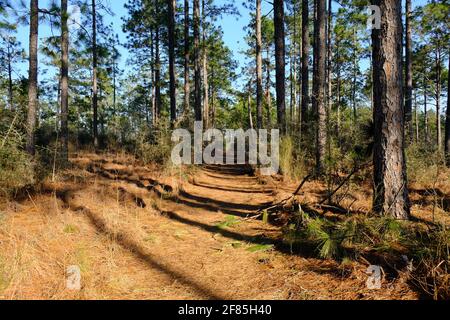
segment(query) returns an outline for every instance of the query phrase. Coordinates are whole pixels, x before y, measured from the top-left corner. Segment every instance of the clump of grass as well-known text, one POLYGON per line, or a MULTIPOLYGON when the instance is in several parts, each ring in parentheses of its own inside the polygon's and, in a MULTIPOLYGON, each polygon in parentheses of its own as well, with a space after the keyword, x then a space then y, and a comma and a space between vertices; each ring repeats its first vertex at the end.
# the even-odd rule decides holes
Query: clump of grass
POLYGON ((65 232, 63 233, 71 234, 75 234, 79 232, 79 230, 77 226, 71 225, 70 224, 65 226, 63 231, 65 232))
POLYGON ((283 175, 289 179, 298 180, 303 177, 306 171, 304 155, 299 151, 300 149, 295 145, 293 137, 289 136, 286 136, 282 138, 280 146, 280 169, 283 175))
POLYGON ((232 216, 227 216, 225 220, 226 221, 221 222, 217 224, 216 223, 216 227, 220 228, 221 229, 231 228, 240 223, 240 222, 236 217, 232 216))
POLYGON ((4 262, 1 256, 0 257, 0 293, 4 291, 9 285, 11 280, 6 271, 5 263, 4 262))
POLYGON ((272 250, 274 247, 273 245, 259 244, 257 245, 255 245, 248 248, 247 251, 252 252, 264 252, 272 250))

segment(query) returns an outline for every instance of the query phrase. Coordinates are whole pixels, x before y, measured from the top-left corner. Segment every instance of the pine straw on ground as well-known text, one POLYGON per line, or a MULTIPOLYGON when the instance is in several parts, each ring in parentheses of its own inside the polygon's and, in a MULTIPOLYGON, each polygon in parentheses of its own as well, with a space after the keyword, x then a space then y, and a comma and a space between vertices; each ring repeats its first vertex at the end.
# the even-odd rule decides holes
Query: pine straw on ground
MULTIPOLYGON (((214 167, 198 169, 189 179, 180 171, 166 172, 155 166, 142 167, 133 159, 123 156, 100 156, 82 153, 72 160, 76 167, 58 177, 56 182, 47 182, 39 193, 29 193, 20 201, 4 201, 0 207, 0 299, 302 299, 418 299, 419 295, 406 282, 403 277, 384 281, 382 290, 366 289, 367 265, 357 262, 342 265, 332 260, 322 260, 294 255, 274 247, 281 238, 281 229, 254 219, 244 219, 260 206, 272 201, 282 193, 281 188, 273 184, 261 184, 259 179, 237 169, 224 170, 214 167), (66 269, 72 265, 80 266, 82 274, 82 289, 78 293, 66 289, 66 269)), ((320 191, 318 185, 308 184, 304 194, 320 191)))

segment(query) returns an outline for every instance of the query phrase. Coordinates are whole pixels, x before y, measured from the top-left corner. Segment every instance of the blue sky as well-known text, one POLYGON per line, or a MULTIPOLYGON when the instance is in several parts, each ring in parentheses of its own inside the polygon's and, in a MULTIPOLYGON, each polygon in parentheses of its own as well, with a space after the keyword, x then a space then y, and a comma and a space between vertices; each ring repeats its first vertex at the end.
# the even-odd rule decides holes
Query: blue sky
MULTIPOLYGON (((248 10, 243 6, 241 1, 236 1, 236 5, 241 15, 242 16, 225 16, 216 23, 220 24, 223 28, 224 32, 224 41, 232 50, 234 52, 235 58, 241 65, 244 63, 244 56, 239 53, 247 48, 244 40, 245 33, 243 29, 248 23, 250 14, 248 10)), ((112 23, 114 25, 115 31, 119 36, 121 43, 126 43, 126 35, 122 31, 122 18, 127 16, 127 10, 123 7, 127 0, 106 0, 114 13, 114 16, 106 16, 105 19, 106 24, 112 23)), ((28 26, 19 26, 17 37, 26 51, 27 51, 26 45, 28 41, 29 33, 28 26)), ((39 33, 40 39, 54 34, 58 34, 60 30, 52 30, 46 23, 41 23, 39 33)), ((122 56, 120 64, 122 69, 127 70, 127 66, 126 61, 129 54, 126 48, 122 47, 120 50, 122 56)), ((20 74, 25 75, 28 67, 26 63, 23 63, 20 67, 20 74)), ((266 3, 264 10, 267 13, 271 10, 266 3)), ((225 0, 216 0, 217 4, 228 2, 225 0)), ((46 5, 49 1, 46 0, 42 1, 41 7, 46 5)))
MULTIPOLYGON (((224 40, 226 44, 234 52, 234 57, 239 63, 241 68, 245 62, 245 56, 239 52, 246 51, 247 47, 244 40, 245 34, 244 27, 249 23, 250 12, 242 4, 242 0, 236 0, 235 4, 241 16, 225 16, 216 23, 222 26, 224 33, 224 40)), ((104 0, 109 4, 115 16, 106 16, 105 19, 106 24, 112 23, 122 43, 126 42, 126 36, 122 31, 122 18, 127 16, 127 10, 123 7, 127 0, 104 0)), ((28 26, 21 26, 18 30, 18 38, 25 50, 28 41, 29 31, 28 26)), ((43 23, 40 26, 40 38, 48 36, 52 34, 59 34, 59 30, 52 30, 47 24, 43 23)), ((121 48, 121 52, 122 58, 120 64, 121 68, 125 70, 128 68, 126 62, 128 56, 128 52, 125 48, 121 48)), ((267 1, 263 0, 263 16, 271 11, 271 6, 267 1)), ((24 62, 20 67, 20 74, 25 75, 28 67, 24 62)), ((425 4, 427 0, 413 0, 413 6, 425 4)), ((45 7, 51 0, 41 0, 40 7, 45 7)), ((216 0, 217 5, 231 0, 216 0)), ((181 5, 181 0, 176 1, 181 5)), ((69 5, 71 1, 69 0, 69 5)))

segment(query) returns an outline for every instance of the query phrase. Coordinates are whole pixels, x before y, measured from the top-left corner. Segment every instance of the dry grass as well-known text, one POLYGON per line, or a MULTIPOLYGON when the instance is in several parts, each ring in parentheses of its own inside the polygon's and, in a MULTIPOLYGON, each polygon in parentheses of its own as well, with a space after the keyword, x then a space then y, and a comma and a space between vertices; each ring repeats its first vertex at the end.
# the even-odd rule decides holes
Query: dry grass
MULTIPOLYGON (((187 182, 178 170, 173 170, 171 175, 155 166, 141 166, 136 160, 125 155, 102 155, 81 154, 72 160, 78 167, 58 176, 55 183, 46 182, 41 194, 30 194, 25 200, 18 202, 3 202, 0 206, 0 299, 208 299, 215 298, 238 299, 415 299, 419 296, 401 279, 385 281, 383 291, 370 291, 365 286, 367 266, 362 263, 340 264, 331 260, 321 260, 284 253, 281 247, 261 246, 261 243, 276 243, 283 237, 279 228, 254 220, 246 220, 241 217, 251 212, 249 205, 256 205, 273 200, 273 193, 263 193, 265 188, 273 188, 277 184, 261 185, 257 178, 200 170, 195 171, 194 184, 187 182), (66 289, 66 268, 72 265, 80 266, 82 274, 82 291, 76 292, 66 289), (231 224, 230 215, 236 215, 231 224)), ((307 185, 308 197, 319 197, 323 187, 312 183, 307 185)))

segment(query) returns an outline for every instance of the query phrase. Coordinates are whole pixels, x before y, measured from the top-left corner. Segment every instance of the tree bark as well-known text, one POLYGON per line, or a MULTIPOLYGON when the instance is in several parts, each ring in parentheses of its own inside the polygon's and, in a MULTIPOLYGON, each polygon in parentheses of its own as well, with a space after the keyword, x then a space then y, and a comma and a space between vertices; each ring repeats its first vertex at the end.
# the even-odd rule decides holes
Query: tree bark
POLYGON ((156 98, 156 77, 155 56, 155 47, 154 34, 153 30, 150 31, 151 39, 150 49, 151 61, 151 78, 152 82, 151 91, 151 97, 152 119, 152 123, 153 127, 155 127, 157 123, 158 119, 157 119, 156 98))
POLYGON ((353 130, 355 129, 357 120, 357 115, 356 96, 357 76, 359 66, 358 63, 356 48, 357 43, 356 38, 356 31, 354 27, 353 32, 353 39, 352 37, 353 45, 353 71, 352 92, 352 101, 353 117, 354 127, 353 125, 353 130))
POLYGON ((250 88, 249 88, 247 96, 248 96, 247 107, 248 111, 249 123, 249 127, 250 129, 254 129, 253 122, 252 112, 251 107, 251 99, 250 88))
POLYGON ((425 143, 428 143, 429 141, 429 136, 428 117, 428 105, 427 96, 428 98, 427 89, 427 84, 425 79, 424 78, 423 83, 424 89, 423 87, 424 93, 423 91, 424 99, 424 119, 425 139, 425 143))
POLYGON ((382 15, 381 20, 381 29, 372 29, 373 54, 374 106, 374 127, 375 131, 374 138, 374 196, 373 211, 379 214, 388 215, 397 219, 410 219, 410 207, 407 184, 406 163, 404 151, 404 114, 402 56, 402 10, 401 1, 393 0, 372 0, 372 4, 380 7, 382 15))
POLYGON ((169 11, 168 28, 169 33, 168 37, 169 43, 169 66, 170 88, 170 113, 172 125, 175 123, 177 116, 176 111, 177 113, 176 106, 176 82, 175 59, 175 20, 176 4, 176 0, 167 0, 168 4, 169 11))
POLYGON ((416 143, 419 143, 420 134, 419 127, 418 111, 417 94, 417 89, 414 93, 414 105, 415 105, 414 109, 415 127, 415 138, 416 143))
POLYGON ((412 68, 412 41, 411 18, 411 0, 406 0, 406 40, 405 44, 406 48, 406 55, 405 59, 406 69, 405 67, 406 75, 405 108, 405 117, 407 130, 409 137, 409 141, 412 142, 414 135, 414 130, 412 118, 412 93, 413 89, 412 68))
POLYGON ((207 58, 208 52, 207 53, 206 32, 206 15, 205 0, 202 0, 202 50, 203 82, 203 100, 204 116, 204 120, 205 128, 209 128, 210 124, 209 121, 209 112, 210 114, 209 105, 209 93, 208 62, 207 58))
POLYGON ((37 95, 38 91, 38 40, 38 0, 30 0, 30 25, 29 48, 29 78, 28 101, 27 128, 27 142, 26 149, 29 154, 33 156, 35 155, 35 135, 37 111, 38 99, 37 95))
POLYGON ((325 156, 325 147, 327 143, 326 118, 325 93, 326 77, 326 39, 325 35, 326 15, 326 0, 316 0, 316 6, 317 17, 315 21, 314 34, 314 54, 316 61, 316 69, 313 80, 313 104, 316 117, 316 172, 319 176, 323 171, 325 156))
POLYGON ((289 83, 290 91, 289 112, 289 118, 287 122, 287 132, 291 132, 292 128, 294 124, 293 122, 294 120, 294 110, 295 102, 294 104, 295 99, 294 94, 294 65, 294 56, 293 43, 291 43, 291 46, 289 52, 289 62, 290 60, 289 66, 290 64, 289 73, 289 83))
POLYGON ((189 69, 190 59, 190 52, 189 29, 189 0, 184 0, 184 20, 185 18, 184 25, 184 114, 187 115, 189 111, 190 105, 190 77, 189 73, 190 73, 189 69))
POLYGON ((68 14, 67 10, 68 6, 68 0, 61 0, 61 52, 62 56, 61 63, 61 139, 62 145, 61 154, 62 160, 68 162, 68 142, 69 138, 68 125, 69 101, 68 97, 69 83, 69 39, 68 18, 68 14))
MULTIPOLYGON (((216 126, 216 111, 215 96, 215 92, 214 81, 211 85, 211 122, 212 128, 215 128, 216 126)), ((211 76, 213 80, 215 76, 214 68, 213 66, 211 69, 211 76)))
MULTIPOLYGON (((160 28, 158 24, 155 27, 155 84, 154 82, 155 90, 155 111, 156 111, 155 115, 156 123, 159 121, 161 113, 161 107, 162 103, 161 100, 161 69, 160 46, 160 28)), ((156 16, 159 16, 159 10, 157 6, 156 12, 156 16)))
POLYGON ((329 122, 329 116, 331 113, 333 104, 332 93, 332 25, 333 21, 332 16, 332 0, 328 0, 328 22, 327 27, 328 25, 327 32, 327 99, 328 105, 327 109, 328 113, 327 119, 329 122))
POLYGON ((275 39, 275 48, 276 70, 276 84, 277 106, 278 126, 282 135, 286 134, 286 116, 285 112, 286 108, 285 95, 285 82, 286 78, 285 71, 285 38, 284 15, 284 0, 274 0, 274 17, 275 39))
POLYGON ((336 77, 337 89, 337 108, 336 106, 337 111, 337 115, 336 134, 338 142, 339 144, 340 142, 341 121, 341 67, 339 50, 340 44, 338 40, 336 40, 336 45, 337 57, 336 61, 337 65, 337 73, 336 77))
POLYGON ((194 90, 195 102, 195 115, 196 121, 202 121, 202 105, 201 82, 201 78, 200 55, 200 15, 199 0, 194 0, 193 12, 194 32, 194 78, 195 86, 194 90))
POLYGON ((261 23, 261 0, 256 0, 256 60, 257 82, 257 91, 256 95, 257 113, 257 128, 260 129, 262 128, 263 115, 262 114, 263 93, 262 74, 262 30, 261 23))
POLYGON ((302 73, 301 77, 302 87, 301 119, 301 130, 302 136, 306 132, 307 126, 307 117, 309 102, 309 49, 310 45, 309 40, 309 0, 303 0, 302 3, 302 73))
MULTIPOLYGON (((113 113, 115 116, 116 112, 117 92, 117 72, 116 57, 113 57, 112 65, 113 69, 113 113)), ((114 39, 113 46, 113 51, 116 52, 116 43, 114 39)))
MULTIPOLYGON (((448 87, 447 92, 447 105, 446 116, 445 137, 445 151, 446 161, 447 167, 450 167, 450 73, 449 71, 447 82, 448 87)), ((450 58, 449 61, 449 66, 448 70, 450 70, 450 58)))
POLYGON ((99 147, 98 134, 98 90, 97 67, 98 63, 97 40, 97 32, 96 9, 96 0, 92 0, 91 7, 92 5, 92 46, 93 70, 92 93, 92 98, 93 120, 93 133, 94 147, 96 151, 99 147))
POLYGON ((436 53, 436 66, 437 70, 436 83, 436 122, 437 134, 436 139, 437 147, 438 151, 442 151, 442 133, 441 122, 440 109, 441 87, 441 76, 442 72, 441 65, 441 53, 439 48, 436 53))
POLYGON ((266 94, 267 114, 267 127, 268 129, 272 127, 272 111, 271 113, 272 105, 272 100, 270 90, 271 86, 270 69, 270 47, 268 47, 267 50, 267 55, 266 60, 267 58, 266 71, 266 94))
POLYGON ((7 50, 8 68, 7 66, 8 72, 8 98, 9 108, 10 110, 14 110, 13 99, 13 91, 12 72, 12 65, 13 53, 11 52, 12 48, 11 40, 8 37, 7 42, 7 50))

